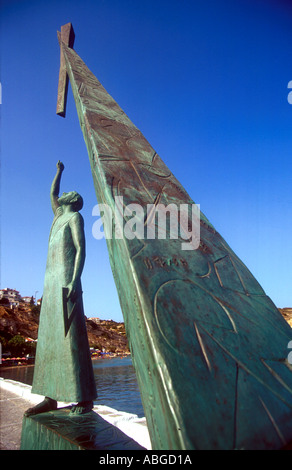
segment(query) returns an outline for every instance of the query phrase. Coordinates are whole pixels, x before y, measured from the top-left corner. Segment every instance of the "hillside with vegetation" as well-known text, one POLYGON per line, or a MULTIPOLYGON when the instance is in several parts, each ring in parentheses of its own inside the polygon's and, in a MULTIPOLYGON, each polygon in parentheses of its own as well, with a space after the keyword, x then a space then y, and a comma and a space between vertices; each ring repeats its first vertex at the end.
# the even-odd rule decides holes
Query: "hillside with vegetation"
MULTIPOLYGON (((0 341, 2 345, 2 354, 9 351, 14 356, 21 356, 25 354, 34 355, 38 333, 40 306, 32 304, 21 303, 16 307, 10 307, 4 304, 0 305, 0 341)), ((129 348, 125 330, 124 323, 119 323, 112 320, 102 320, 98 318, 86 318, 86 323, 89 342, 90 347, 105 352, 109 352, 117 354, 129 354, 129 348)))
MULTIPOLYGON (((10 352, 12 356, 22 356, 28 354, 34 357, 36 346, 36 342, 38 335, 38 330, 40 310, 40 306, 33 303, 20 302, 17 307, 11 307, 0 300, 0 340, 2 347, 2 353, 10 352)), ((86 324, 89 342, 90 347, 100 351, 123 355, 124 354, 129 354, 129 350, 124 323, 116 322, 112 320, 104 320, 97 318, 86 318, 86 324)), ((292 328, 292 308, 281 308, 279 310, 283 317, 292 328)))
POLYGON ((284 318, 292 328, 292 308, 279 308, 279 310, 284 318))

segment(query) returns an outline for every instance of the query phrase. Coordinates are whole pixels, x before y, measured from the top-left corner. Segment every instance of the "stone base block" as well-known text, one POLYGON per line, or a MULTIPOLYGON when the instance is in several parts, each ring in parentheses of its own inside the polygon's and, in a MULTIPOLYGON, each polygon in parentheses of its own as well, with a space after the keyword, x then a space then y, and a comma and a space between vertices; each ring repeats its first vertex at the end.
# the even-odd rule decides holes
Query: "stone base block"
POLYGON ((122 450, 145 450, 145 449, 117 428, 106 421, 96 413, 92 412, 78 416, 69 416, 70 407, 37 415, 23 418, 21 441, 21 450, 122 450))

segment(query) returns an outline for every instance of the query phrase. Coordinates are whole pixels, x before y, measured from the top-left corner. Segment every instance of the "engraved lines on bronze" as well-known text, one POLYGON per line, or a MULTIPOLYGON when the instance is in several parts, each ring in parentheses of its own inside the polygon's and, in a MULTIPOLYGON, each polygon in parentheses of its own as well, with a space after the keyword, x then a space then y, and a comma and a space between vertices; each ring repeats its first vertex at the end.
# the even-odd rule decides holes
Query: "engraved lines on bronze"
POLYGON ((112 150, 108 144, 109 144, 108 139, 107 139, 103 136, 101 136, 99 132, 98 134, 97 131, 93 129, 91 129, 91 133, 93 137, 94 142, 94 146, 96 149, 97 153, 94 154, 97 156, 99 156, 99 152, 102 151, 102 152, 107 151, 111 152, 112 150), (96 143, 98 143, 98 149, 96 143))
POLYGON ((130 138, 133 138, 133 131, 137 136, 140 132, 129 119, 124 112, 115 101, 107 93, 103 86, 101 84, 85 65, 75 52, 65 47, 65 53, 66 65, 68 73, 70 73, 70 79, 73 91, 75 86, 77 96, 82 105, 82 112, 90 121, 92 125, 94 120, 98 120, 100 116, 104 119, 112 119, 113 123, 117 123, 129 129, 130 138), (106 100, 106 106, 104 103, 106 100))
MULTIPOLYGON (((160 203, 163 193, 165 186, 165 182, 161 187, 159 192, 156 195, 153 201, 153 196, 148 190, 147 186, 144 182, 144 180, 137 168, 137 164, 129 160, 123 158, 107 155, 100 155, 101 161, 110 162, 129 165, 134 172, 137 178, 137 180, 140 184, 144 193, 149 199, 149 204, 153 204, 154 208, 150 214, 146 214, 144 220, 144 226, 149 222, 149 218, 152 218, 155 213, 156 206, 160 203)), ((124 196, 123 185, 123 181, 113 176, 111 185, 111 189, 113 200, 117 196, 124 196)), ((136 244, 140 244, 140 249, 132 255, 132 259, 141 253, 146 246, 146 242, 142 239, 134 239, 136 244)), ((156 152, 154 154, 152 160, 154 161, 156 152)), ((123 203, 124 209, 126 206, 125 201, 123 203)))
MULTIPOLYGON (((81 80, 85 82, 85 84, 89 86, 96 87, 100 83, 94 75, 88 68, 82 60, 74 50, 69 48, 62 43, 63 50, 65 58, 67 59, 66 62, 67 69, 70 68, 75 76, 81 80)), ((101 84, 99 85, 103 88, 101 84)))
MULTIPOLYGON (((178 353, 185 353, 172 344, 168 337, 164 334, 159 315, 159 300, 161 292, 165 291, 165 287, 172 287, 169 297, 169 303, 173 302, 176 303, 175 298, 176 288, 183 287, 183 295, 180 291, 180 298, 184 298, 188 297, 188 301, 192 295, 195 301, 196 293, 192 291, 192 286, 212 299, 212 303, 210 313, 211 317, 209 318, 202 317, 202 312, 199 316, 199 310, 190 313, 185 310, 179 310, 179 305, 176 314, 181 324, 189 324, 190 328, 193 324, 194 332, 200 335, 199 345, 203 346, 203 340, 199 331, 199 327, 204 329, 202 323, 218 328, 222 328, 231 333, 238 335, 238 330, 234 319, 231 313, 223 303, 209 291, 193 281, 185 278, 186 279, 173 279, 165 281, 158 287, 154 296, 153 306, 153 310, 159 330, 167 343, 178 353), (219 305, 221 313, 222 311, 228 323, 224 322, 220 324, 217 310, 219 305)), ((206 349, 204 347, 203 356, 206 362, 206 349)), ((210 370, 211 363, 209 360, 208 365, 208 369, 210 370)), ((194 309, 196 308, 194 302, 194 309)))
MULTIPOLYGON (((252 377, 256 380, 274 396, 288 407, 291 408, 291 403, 288 403, 282 395, 278 392, 258 374, 254 372, 228 349, 201 325, 201 329, 229 356, 235 361, 237 369, 236 383, 234 400, 235 404, 234 425, 234 433, 235 439, 234 446, 236 449, 236 434, 238 423, 237 417, 238 389, 239 374, 240 368, 248 375, 252 377)), ((269 366, 268 366, 263 358, 259 358, 260 362, 265 366, 273 378, 275 378, 288 392, 292 394, 292 390, 290 388, 278 374, 269 366)), ((268 408, 262 401, 260 396, 258 398, 261 402, 276 432, 282 441, 285 446, 286 442, 276 422, 268 408)))
MULTIPOLYGON (((229 350, 221 344, 223 343, 216 338, 206 329, 208 322, 203 321, 201 317, 193 322, 197 338, 202 351, 202 354, 210 372, 212 367, 211 362, 208 356, 200 330, 204 331, 222 350, 232 358, 239 367, 252 376, 260 382, 286 404, 290 406, 280 395, 261 379, 258 375, 254 373, 237 357, 229 350)), ((231 326, 228 332, 239 335, 238 328, 231 312, 222 301, 197 284, 190 280, 185 280, 177 279, 175 280, 169 280, 161 284, 158 288, 154 297, 153 308, 155 317, 161 333, 167 343, 177 352, 179 352, 164 334, 160 323, 158 309, 158 299, 160 290, 162 289, 167 285, 173 285, 173 288, 177 282, 185 282, 200 288, 214 300, 221 308, 225 314, 231 326)), ((290 388, 280 376, 267 364, 263 358, 259 358, 259 359, 273 377, 275 379, 290 393, 292 394, 292 390, 290 388)), ((227 328, 222 325, 212 322, 218 328, 227 328)), ((234 313, 238 313, 241 317, 242 315, 234 309, 234 313)), ((183 315, 183 312, 178 312, 179 316, 183 315)), ((246 318, 246 319, 252 323, 252 321, 246 318)), ((176 291, 172 288, 172 292, 176 291)), ((213 321, 216 320, 214 316, 213 321)))
POLYGON ((273 427, 274 427, 275 431, 277 434, 283 445, 284 447, 287 443, 287 442, 280 430, 272 414, 268 408, 265 403, 260 396, 258 397, 261 403, 271 422, 273 427))
POLYGON ((262 363, 268 370, 277 381, 291 394, 292 394, 292 390, 291 389, 279 375, 269 366, 263 358, 261 358, 261 361, 262 363))
POLYGON ((197 273, 196 272, 196 277, 203 279, 204 278, 210 278, 211 272, 212 272, 212 268, 210 263, 208 260, 208 270, 205 274, 201 275, 197 273))
POLYGON ((216 234, 217 233, 215 229, 202 219, 203 216, 201 216, 200 223, 202 227, 203 227, 210 232, 214 234, 216 234))
POLYGON ((163 193, 163 191, 165 186, 164 184, 160 191, 156 196, 152 204, 154 206, 150 212, 145 218, 144 225, 145 225, 153 219, 153 216, 155 212, 157 205, 160 204, 163 193))
MULTIPOLYGON (((213 341, 235 362, 237 370, 234 399, 234 448, 236 448, 236 436, 239 424, 237 414, 238 392, 238 384, 239 376, 238 371, 241 369, 247 374, 255 379, 268 390, 278 399, 282 401, 287 406, 291 408, 291 404, 257 373, 253 371, 234 352, 223 345, 222 342, 207 330, 207 325, 199 319, 193 322, 195 332, 199 347, 208 372, 211 373, 213 369, 212 365, 212 361, 208 353, 208 349, 205 344, 202 334, 203 332, 213 341)), ((283 445, 285 445, 286 441, 282 434, 278 425, 267 405, 258 397, 262 403, 263 407, 283 445)), ((267 364, 263 358, 258 358, 267 369, 274 379, 290 393, 292 394, 292 391, 282 378, 267 364)), ((214 300, 216 300, 227 316, 232 326, 230 332, 240 336, 236 323, 230 312, 219 299, 213 296, 214 300)), ((157 310, 157 293, 162 286, 160 286, 156 294, 154 304, 154 311, 159 328, 165 340, 176 352, 180 353, 164 334, 159 321, 157 310)), ((173 282, 171 281, 167 281, 164 285, 173 282)), ((177 312, 180 315, 184 312, 177 312)), ((218 325, 216 326, 219 328, 222 326, 218 325)), ((212 296, 212 295, 209 291, 209 295, 212 296)))
POLYGON ((164 164, 155 150, 150 164, 149 163, 139 162, 140 167, 141 166, 145 166, 145 169, 149 171, 149 172, 158 176, 161 178, 169 179, 173 176, 169 169, 167 168, 159 168, 159 165, 164 164), (156 160, 158 161, 157 166, 155 166, 156 164, 156 160), (167 172, 165 175, 165 170, 167 170, 167 172))
POLYGON ((237 291, 243 291, 246 295, 248 292, 241 276, 235 265, 235 264, 231 256, 228 253, 227 255, 217 260, 213 263, 215 272, 219 282, 222 288, 228 288, 237 291), (232 283, 228 285, 229 281, 232 283), (226 274, 228 271, 228 275, 226 274))
POLYGON ((173 255, 172 257, 168 258, 162 257, 157 255, 153 255, 150 260, 150 258, 149 257, 145 257, 144 256, 143 261, 147 269, 150 270, 154 269, 156 267, 162 268, 173 267, 182 267, 186 270, 188 268, 188 264, 186 260, 173 255))
MULTIPOLYGON (((146 245, 144 239, 139 239, 135 237, 134 239, 130 240, 128 240, 128 245, 130 249, 130 258, 133 259, 138 255, 145 249, 146 245)), ((114 200, 116 196, 122 196, 121 187, 121 180, 114 177, 112 178, 111 187, 111 191, 113 200, 114 200)), ((123 221, 127 222, 127 216, 125 216, 125 214, 121 212, 119 206, 117 206, 119 212, 122 217, 123 221)), ((123 202, 123 209, 125 209, 126 205, 124 201, 123 202)), ((123 160, 120 161, 122 162, 131 163, 131 162, 123 160)), ((120 227, 120 231, 122 232, 122 227, 120 227)))
POLYGON ((128 127, 121 123, 119 123, 115 120, 110 121, 110 120, 98 115, 97 112, 94 116, 89 116, 89 113, 85 113, 89 120, 92 128, 95 132, 96 139, 95 142, 98 152, 103 153, 102 149, 99 149, 99 141, 102 140, 103 144, 110 150, 111 154, 119 155, 124 157, 131 154, 131 158, 135 158, 135 148, 132 149, 130 145, 131 141, 136 138, 136 134, 130 131, 128 127))
POLYGON ((212 369, 210 361, 203 341, 198 328, 196 324, 196 322, 194 322, 194 325, 198 342, 200 346, 202 353, 203 356, 208 368, 208 369, 210 373, 212 369))

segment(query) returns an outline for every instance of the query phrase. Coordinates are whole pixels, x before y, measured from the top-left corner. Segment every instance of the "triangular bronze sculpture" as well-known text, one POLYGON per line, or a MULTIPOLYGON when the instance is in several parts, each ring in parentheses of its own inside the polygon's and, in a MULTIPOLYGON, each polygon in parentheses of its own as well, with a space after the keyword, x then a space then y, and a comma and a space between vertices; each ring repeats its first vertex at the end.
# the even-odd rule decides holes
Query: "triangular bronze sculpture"
MULTIPOLYGON (((292 330, 253 276, 201 212, 199 249, 182 250, 182 239, 111 238, 107 240, 110 260, 118 292, 153 449, 281 449, 292 440, 292 372, 287 360, 287 346, 292 337, 292 330)), ((87 147, 98 202, 106 204, 115 212, 115 196, 123 197, 124 207, 133 202, 144 207, 148 204, 194 204, 190 197, 136 127, 59 33, 60 45, 75 100, 81 127, 87 147)))

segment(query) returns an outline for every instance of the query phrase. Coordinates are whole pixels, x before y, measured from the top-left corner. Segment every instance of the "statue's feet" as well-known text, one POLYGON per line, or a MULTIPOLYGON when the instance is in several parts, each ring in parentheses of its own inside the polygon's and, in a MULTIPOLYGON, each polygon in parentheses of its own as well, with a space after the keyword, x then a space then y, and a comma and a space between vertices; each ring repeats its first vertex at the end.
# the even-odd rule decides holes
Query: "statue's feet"
POLYGON ((85 402, 80 402, 76 404, 78 405, 73 405, 71 409, 70 413, 71 417, 72 415, 76 416, 77 415, 81 415, 90 412, 93 408, 93 401, 87 401, 85 402))
POLYGON ((26 416, 26 417, 42 413, 54 410, 58 409, 57 408, 57 401, 52 399, 48 397, 45 397, 45 398, 42 402, 31 408, 25 411, 24 416, 26 416))

